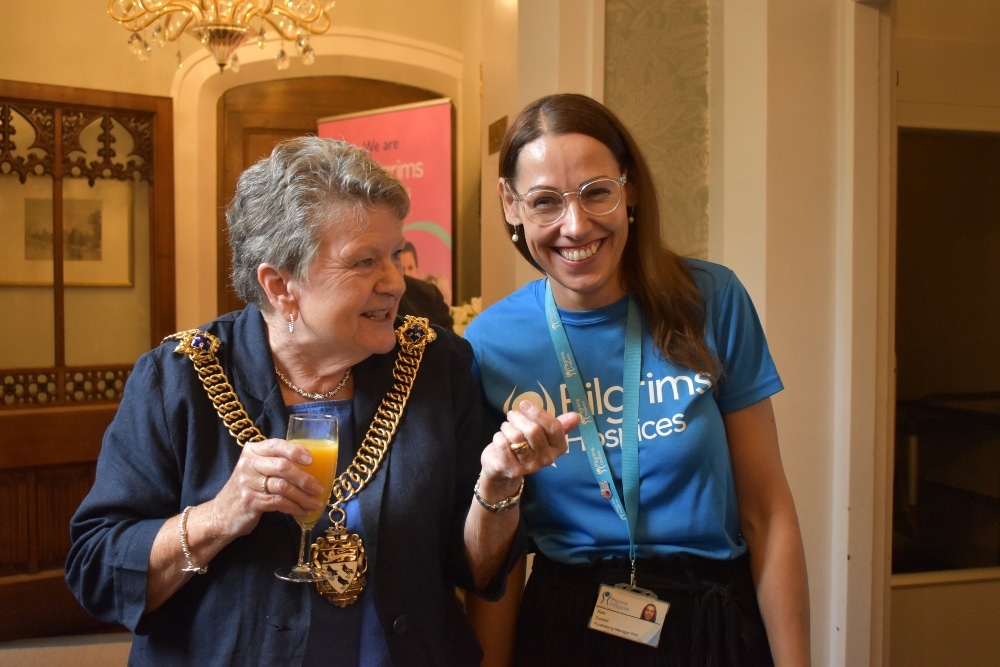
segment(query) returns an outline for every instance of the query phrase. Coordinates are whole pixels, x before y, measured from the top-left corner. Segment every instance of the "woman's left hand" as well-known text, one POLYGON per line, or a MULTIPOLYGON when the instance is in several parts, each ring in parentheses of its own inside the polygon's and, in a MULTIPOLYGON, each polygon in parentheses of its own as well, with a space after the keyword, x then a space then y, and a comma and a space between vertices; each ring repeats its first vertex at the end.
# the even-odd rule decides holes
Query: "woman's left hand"
POLYGON ((212 502, 212 522, 217 534, 227 541, 249 533, 256 527, 263 513, 276 511, 297 516, 305 515, 325 504, 326 499, 321 496, 324 487, 300 466, 310 463, 309 452, 300 445, 281 439, 274 438, 256 442, 250 442, 243 449, 231 476, 212 502))
POLYGON ((472 501, 465 528, 465 542, 470 565, 478 587, 485 587, 501 569, 506 561, 515 536, 519 518, 518 511, 504 512, 503 508, 516 508, 525 476, 553 463, 557 458, 568 451, 567 433, 576 428, 580 421, 580 414, 572 412, 555 417, 528 401, 521 401, 515 410, 508 412, 506 420, 483 451, 481 457, 482 468, 475 490, 476 501, 472 501))
POLYGON ((543 467, 550 465, 560 456, 568 451, 567 434, 577 427, 580 422, 580 415, 575 412, 569 412, 555 417, 529 401, 523 400, 516 409, 508 412, 506 420, 495 434, 491 443, 483 452, 481 458, 483 479, 499 484, 515 481, 519 484, 521 477, 535 472, 543 467))

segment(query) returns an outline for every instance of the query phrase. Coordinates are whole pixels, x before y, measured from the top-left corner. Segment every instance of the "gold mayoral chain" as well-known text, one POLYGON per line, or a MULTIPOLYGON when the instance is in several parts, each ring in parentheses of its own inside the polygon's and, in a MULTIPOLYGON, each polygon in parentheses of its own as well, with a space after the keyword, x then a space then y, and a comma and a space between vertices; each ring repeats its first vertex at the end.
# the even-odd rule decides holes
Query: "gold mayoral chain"
MULTIPOLYGON (((409 397, 426 346, 438 336, 430 326, 428 319, 407 315, 396 333, 400 348, 393 370, 394 383, 381 402, 361 446, 349 466, 334 482, 332 494, 335 499, 329 512, 331 526, 311 546, 311 559, 313 564, 330 572, 331 579, 316 584, 321 595, 337 606, 344 607, 356 601, 366 584, 367 562, 364 545, 359 535, 348 532, 345 526, 346 514, 341 505, 359 493, 373 477, 384 459, 409 397)), ((250 419, 229 382, 216 356, 222 342, 215 336, 196 328, 174 334, 163 339, 180 341, 174 352, 191 358, 201 382, 221 419, 240 446, 267 439, 250 419)))

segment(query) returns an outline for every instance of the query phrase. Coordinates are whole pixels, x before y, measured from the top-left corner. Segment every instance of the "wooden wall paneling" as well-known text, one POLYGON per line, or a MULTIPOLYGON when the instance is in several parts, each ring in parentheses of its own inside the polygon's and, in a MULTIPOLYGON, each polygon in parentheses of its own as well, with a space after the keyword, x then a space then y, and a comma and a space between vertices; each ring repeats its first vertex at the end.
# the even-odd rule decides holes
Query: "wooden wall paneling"
POLYGON ((122 630, 121 626, 106 624, 91 617, 79 604, 72 595, 64 579, 62 568, 44 571, 32 576, 22 575, 0 579, 0 642, 37 637, 122 630))
MULTIPOLYGON (((68 528, 71 516, 90 489, 103 434, 114 415, 131 366, 70 367, 58 362, 55 367, 42 369, 1 369, 0 402, 0 641, 115 629, 90 617, 70 593, 63 576, 63 566, 70 544, 68 528)), ((122 124, 144 150, 139 155, 145 162, 131 154, 124 175, 112 169, 119 178, 144 177, 150 184, 150 346, 176 330, 175 301, 173 120, 172 99, 0 80, 0 98, 25 104, 63 107, 70 122, 95 113, 106 114, 122 124)), ((88 162, 59 160, 55 169, 96 169, 101 179, 106 165, 88 162)), ((57 332, 56 361, 62 361, 64 332, 57 332)), ((61 152, 66 142, 55 140, 61 152)), ((57 261, 56 280, 60 278, 57 261)))
POLYGON ((150 311, 150 347, 158 346, 164 337, 176 332, 175 236, 174 172, 172 100, 168 98, 154 98, 154 109, 154 168, 155 178, 150 191, 151 206, 150 225, 150 274, 151 278, 150 311))
MULTIPOLYGON (((54 194, 52 203, 54 213, 52 231, 53 284, 52 282, 54 306, 53 310, 55 347, 54 354, 54 365, 58 368, 65 367, 65 342, 66 338, 65 325, 64 248, 64 228, 62 224, 58 224, 54 222, 64 220, 64 202, 62 194, 64 183, 64 178, 62 166, 64 163, 63 108, 56 108, 53 128, 54 140, 54 160, 57 167, 53 174, 54 194)), ((57 387, 60 402, 64 397, 64 390, 60 383, 57 387)))
POLYGON ((40 468, 35 472, 36 532, 38 570, 43 570, 63 568, 70 546, 69 523, 72 516, 92 486, 96 465, 92 463, 40 468))
POLYGON ((0 577, 18 573, 27 572, 30 566, 29 549, 30 540, 29 529, 30 522, 29 511, 29 472, 22 470, 0 471, 0 577))
POLYGON ((96 461, 104 432, 111 421, 117 409, 117 404, 83 406, 76 408, 38 408, 18 410, 0 410, 0 433, 4 433, 4 446, 0 446, 0 472, 49 466, 69 465, 96 461))

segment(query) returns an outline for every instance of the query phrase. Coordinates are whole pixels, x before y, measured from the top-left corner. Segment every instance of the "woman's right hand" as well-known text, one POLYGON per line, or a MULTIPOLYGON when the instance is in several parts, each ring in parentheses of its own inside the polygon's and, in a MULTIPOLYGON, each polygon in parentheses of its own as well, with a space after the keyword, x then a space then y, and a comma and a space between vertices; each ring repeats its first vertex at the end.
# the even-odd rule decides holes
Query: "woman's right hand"
POLYGON ((298 467, 311 462, 311 455, 303 446, 281 439, 268 439, 257 442, 250 442, 245 445, 231 476, 213 501, 212 523, 221 534, 227 534, 232 539, 250 533, 257 525, 263 512, 277 511, 300 517, 318 509, 327 501, 320 498, 324 488, 313 476, 298 467))

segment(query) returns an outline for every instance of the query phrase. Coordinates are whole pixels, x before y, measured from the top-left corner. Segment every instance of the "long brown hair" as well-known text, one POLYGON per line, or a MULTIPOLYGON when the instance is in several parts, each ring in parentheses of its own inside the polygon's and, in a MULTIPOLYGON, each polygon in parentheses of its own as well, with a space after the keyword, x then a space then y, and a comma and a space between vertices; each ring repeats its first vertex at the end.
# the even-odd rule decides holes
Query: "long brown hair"
MULTIPOLYGON (((540 98, 526 107, 506 131, 499 153, 499 175, 508 180, 516 179, 519 154, 524 146, 545 135, 581 134, 594 138, 609 149, 628 178, 630 213, 634 218, 621 260, 622 275, 627 288, 636 295, 657 347, 671 362, 711 376, 717 380, 721 371, 718 360, 705 341, 705 303, 686 263, 667 246, 660 233, 660 217, 657 192, 648 164, 628 130, 610 110, 592 98, 577 94, 557 94, 540 98)), ((537 269, 544 272, 531 255, 522 233, 514 244, 521 255, 537 269)))

